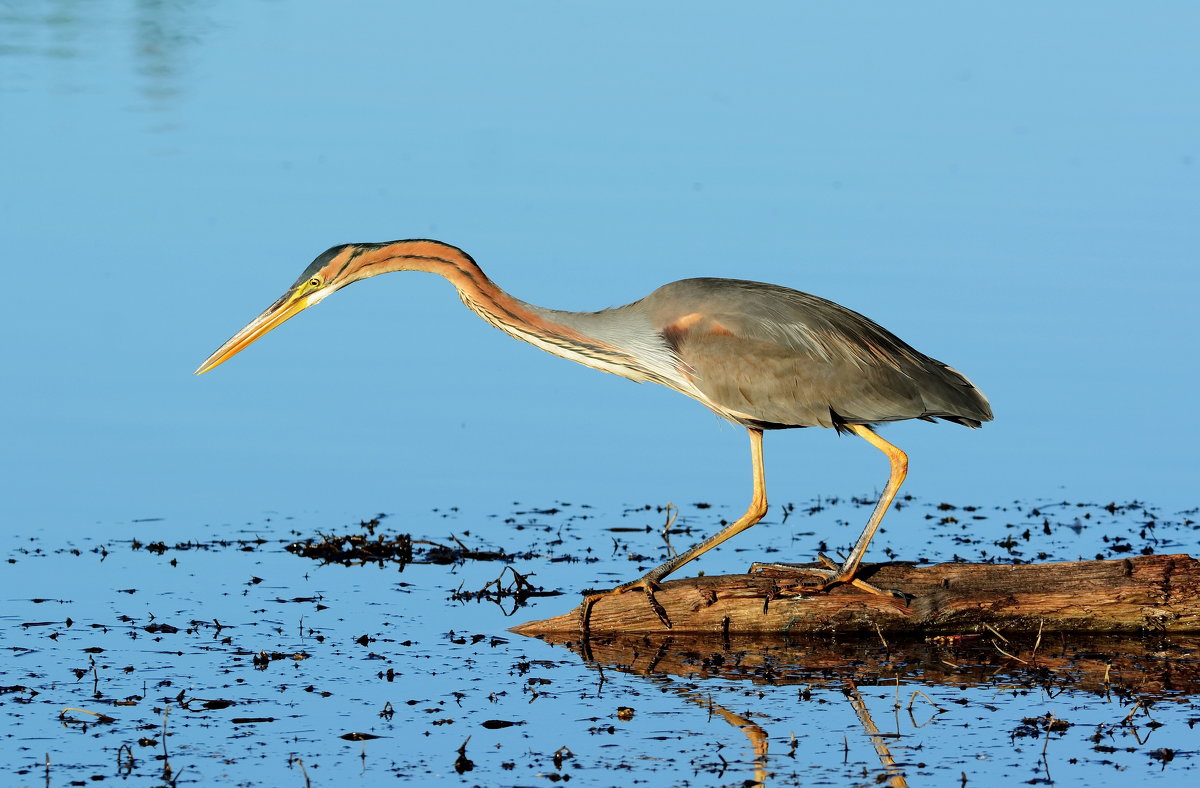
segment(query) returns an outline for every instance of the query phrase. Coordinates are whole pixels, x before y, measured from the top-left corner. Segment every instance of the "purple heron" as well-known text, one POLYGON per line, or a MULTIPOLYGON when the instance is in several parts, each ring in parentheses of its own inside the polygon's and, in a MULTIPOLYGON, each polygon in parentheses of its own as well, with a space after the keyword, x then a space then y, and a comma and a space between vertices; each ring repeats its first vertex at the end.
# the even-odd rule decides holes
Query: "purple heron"
POLYGON ((316 257, 284 295, 219 348, 196 371, 199 375, 221 364, 276 327, 346 285, 380 274, 403 270, 438 274, 450 281, 467 307, 501 331, 561 357, 638 382, 656 382, 694 399, 723 418, 745 427, 750 437, 753 480, 752 500, 745 514, 715 534, 635 580, 604 592, 589 592, 587 610, 600 597, 637 588, 643 589, 666 625, 670 624, 652 596, 658 582, 705 552, 757 523, 767 512, 762 446, 764 430, 822 426, 857 435, 888 456, 890 475, 877 504, 849 557, 840 565, 821 555, 824 569, 805 569, 822 577, 821 588, 844 582, 882 593, 854 578, 866 549, 907 473, 907 455, 875 433, 871 425, 907 419, 945 420, 975 428, 994 417, 986 397, 960 372, 919 352, 866 317, 830 301, 781 286, 733 279, 699 278, 671 282, 631 305, 588 313, 553 310, 521 302, 495 285, 466 252, 432 239, 339 245, 316 257))

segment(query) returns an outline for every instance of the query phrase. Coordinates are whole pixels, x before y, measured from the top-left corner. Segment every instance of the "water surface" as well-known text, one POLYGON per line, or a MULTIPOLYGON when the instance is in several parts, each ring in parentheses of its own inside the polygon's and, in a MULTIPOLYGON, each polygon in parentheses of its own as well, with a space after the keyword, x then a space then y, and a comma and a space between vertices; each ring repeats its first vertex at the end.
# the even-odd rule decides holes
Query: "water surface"
MULTIPOLYGON (((888 426, 883 434, 909 452, 915 500, 983 506, 998 530, 957 543, 915 508, 891 513, 871 555, 1020 559, 996 544, 1039 523, 1031 508, 1067 500, 1090 508, 1062 513, 1052 554, 1067 559, 1108 554, 1115 534, 1155 549, 1194 553, 1196 364, 1190 363, 1198 241, 1195 6, 1179 2, 1146 9, 1110 4, 825 8, 810 4, 567 7, 553 3, 331 6, 313 2, 0 2, 0 226, 5 244, 2 494, 6 658, 0 711, 22 727, 2 747, 23 784, 39 782, 49 752, 53 780, 113 776, 131 746, 137 775, 161 776, 162 716, 168 706, 166 759, 188 779, 273 784, 313 781, 425 776, 474 762, 463 782, 530 784, 566 774, 593 784, 634 773, 654 783, 736 784, 768 772, 870 780, 883 767, 843 686, 814 686, 810 699, 715 674, 668 693, 661 677, 595 669, 565 649, 504 634, 512 620, 492 605, 451 600, 496 578, 495 562, 379 569, 315 568, 282 547, 386 512, 387 527, 437 541, 454 534, 538 555, 512 566, 565 596, 535 600, 529 618, 569 608, 578 589, 630 578, 629 540, 610 531, 641 510, 637 527, 656 527, 659 507, 680 503, 698 538, 740 512, 750 494, 745 434, 671 392, 599 374, 514 342, 465 311, 446 284, 426 275, 387 276, 345 291, 199 380, 190 372, 327 247, 344 242, 431 236, 467 249, 500 285, 531 303, 583 311, 631 302, 667 281, 706 274, 777 282, 832 298, 872 317, 920 349, 961 369, 991 397, 998 419, 980 431, 917 422, 888 426), (1175 524, 1169 546, 1146 543, 1136 506, 1111 523, 1103 506, 1136 501, 1175 524), (771 739, 765 764, 717 707, 755 721, 771 739), (100 711, 117 721, 100 724, 58 720, 67 705, 100 711), (544 532, 506 530, 506 520, 564 530, 565 547, 550 549, 544 532), (339 740, 355 730, 389 737, 383 743, 339 740), (254 664, 260 651, 306 656, 254 664), (791 731, 806 743, 787 761, 791 731), (564 553, 602 563, 553 562, 564 553), (224 710, 188 700, 233 700, 224 710)), ((1033 781, 1171 780, 1192 765, 1181 727, 1196 714, 1188 693, 1147 743, 1131 697, 1029 689, 1014 672, 1014 689, 975 684, 932 725, 903 727, 903 763, 924 763, 943 782, 1018 766, 1033 781), (1074 725, 1038 738, 1013 731, 1049 711, 1074 725)), ((705 559, 704 571, 738 571, 771 548, 808 560, 823 540, 845 545, 885 476, 885 460, 861 441, 807 429, 767 436, 771 524, 705 559), (781 522, 784 503, 834 500, 811 525, 781 522)), ((858 688, 882 729, 895 687, 858 688)), ((664 548, 649 536, 633 550, 654 557, 664 548)))

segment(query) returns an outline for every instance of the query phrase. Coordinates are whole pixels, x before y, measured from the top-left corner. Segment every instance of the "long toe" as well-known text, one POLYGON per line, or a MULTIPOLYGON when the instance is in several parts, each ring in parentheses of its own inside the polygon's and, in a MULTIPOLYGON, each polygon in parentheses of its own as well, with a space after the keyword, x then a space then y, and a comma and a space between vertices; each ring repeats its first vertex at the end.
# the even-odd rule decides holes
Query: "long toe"
POLYGON ((812 584, 811 591, 822 592, 840 584, 850 585, 867 592, 883 596, 904 597, 901 592, 884 590, 855 577, 857 568, 850 568, 844 565, 840 565, 823 555, 818 555, 823 567, 802 566, 791 564, 767 563, 755 562, 750 569, 751 573, 766 571, 784 573, 809 575, 819 578, 820 582, 812 584))
POLYGON ((642 590, 652 610, 665 628, 670 629, 672 625, 664 607, 660 604, 655 596, 655 592, 659 587, 657 582, 647 575, 637 579, 607 590, 584 592, 584 600, 582 605, 580 626, 582 634, 586 636, 590 633, 590 623, 591 613, 595 605, 599 600, 631 591, 642 590))
POLYGON ((837 570, 828 568, 779 563, 754 562, 749 569, 750 574, 765 572, 770 574, 800 576, 811 578, 811 582, 800 582, 802 592, 819 593, 825 591, 837 582, 837 570))

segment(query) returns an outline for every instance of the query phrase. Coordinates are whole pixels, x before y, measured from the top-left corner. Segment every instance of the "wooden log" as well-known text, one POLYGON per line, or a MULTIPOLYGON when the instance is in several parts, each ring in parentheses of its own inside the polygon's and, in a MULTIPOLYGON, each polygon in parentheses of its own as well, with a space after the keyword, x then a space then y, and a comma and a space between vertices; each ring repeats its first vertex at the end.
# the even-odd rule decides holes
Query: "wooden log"
MULTIPOLYGON (((655 595, 675 633, 703 633, 950 634, 979 631, 989 626, 1015 632, 1170 633, 1200 632, 1200 561, 1186 555, 1150 555, 1118 560, 1012 565, 952 563, 921 565, 898 563, 863 565, 858 577, 880 588, 900 590, 907 599, 872 594, 853 587, 839 586, 823 592, 815 589, 814 575, 769 570, 747 575, 709 576, 666 581, 655 595)), ((588 633, 663 633, 666 628, 642 592, 630 592, 598 599, 590 612, 588 633)), ((512 632, 532 636, 581 633, 581 607, 567 614, 514 627, 512 632)))

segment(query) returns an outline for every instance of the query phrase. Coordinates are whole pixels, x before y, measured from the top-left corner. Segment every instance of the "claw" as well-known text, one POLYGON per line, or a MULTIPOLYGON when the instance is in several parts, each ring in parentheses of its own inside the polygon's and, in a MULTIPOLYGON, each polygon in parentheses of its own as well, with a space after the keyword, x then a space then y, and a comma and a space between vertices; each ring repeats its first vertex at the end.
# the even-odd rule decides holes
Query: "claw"
POLYGON ((654 611, 665 628, 672 629, 672 624, 667 615, 665 608, 659 603, 654 594, 654 584, 646 584, 645 589, 647 599, 653 611, 654 611))
POLYGON ((590 616, 595 603, 602 598, 623 593, 630 590, 639 589, 644 591, 651 608, 664 627, 668 629, 673 627, 664 607, 657 600, 654 593, 658 588, 658 583, 646 576, 611 589, 599 591, 590 590, 583 592, 584 600, 581 607, 580 622, 580 635, 586 640, 590 634, 590 616))
POLYGON ((587 595, 585 592, 583 604, 581 605, 580 620, 579 626, 581 639, 584 644, 589 643, 590 633, 590 616, 592 608, 600 595, 587 595))

